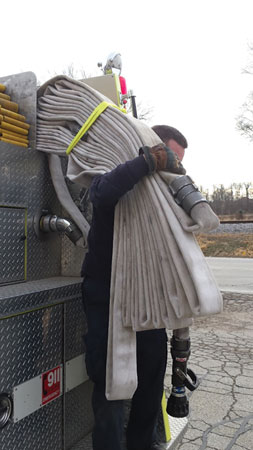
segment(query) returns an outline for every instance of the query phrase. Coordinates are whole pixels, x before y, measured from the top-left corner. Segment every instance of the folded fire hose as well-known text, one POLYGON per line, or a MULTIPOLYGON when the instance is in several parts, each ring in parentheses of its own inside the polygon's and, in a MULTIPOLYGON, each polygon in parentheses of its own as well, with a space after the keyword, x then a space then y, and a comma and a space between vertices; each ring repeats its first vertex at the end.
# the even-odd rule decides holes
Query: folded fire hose
MULTIPOLYGON (((110 305, 110 314, 107 361, 106 395, 109 400, 132 398, 137 386, 136 347, 136 331, 157 328, 177 329, 190 326, 194 317, 218 313, 222 311, 222 298, 214 278, 197 243, 193 233, 199 230, 216 228, 218 224, 217 218, 207 203, 200 202, 187 214, 175 200, 169 186, 175 179, 176 175, 164 172, 160 172, 153 175, 144 177, 132 190, 119 200, 115 210, 110 305)), ((51 175, 59 200, 83 233, 84 244, 90 227, 72 200, 65 183, 60 157, 66 156, 66 149, 69 148, 67 175, 69 179, 88 188, 95 175, 106 173, 118 165, 137 156, 139 148, 144 145, 152 146, 160 142, 159 137, 146 125, 114 107, 107 98, 82 82, 76 81, 65 76, 57 76, 42 86, 38 92, 37 150, 48 152, 51 175), (84 123, 88 129, 70 152, 69 146, 84 123), (89 121, 102 104, 103 110, 90 125, 89 121)))

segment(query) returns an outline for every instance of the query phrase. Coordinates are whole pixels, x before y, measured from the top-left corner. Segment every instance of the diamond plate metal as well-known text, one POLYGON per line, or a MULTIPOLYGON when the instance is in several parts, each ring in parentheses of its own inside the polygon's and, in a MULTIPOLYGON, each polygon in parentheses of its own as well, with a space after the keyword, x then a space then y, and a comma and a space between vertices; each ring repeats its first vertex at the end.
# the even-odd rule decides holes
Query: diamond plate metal
POLYGON ((0 450, 63 450, 63 436, 62 415, 63 401, 62 397, 45 406, 36 412, 17 423, 10 423, 0 431, 0 450))
MULTIPOLYGON (((0 392, 11 392, 13 387, 18 385, 67 360, 71 359, 84 352, 83 335, 85 331, 85 318, 82 305, 80 279, 67 279, 59 278, 30 282, 24 284, 4 286, 0 288, 0 296, 2 294, 0 301, 0 309, 3 314, 4 308, 13 316, 2 318, 0 322, 0 392), (60 301, 60 304, 44 308, 43 305, 60 301), (43 308, 28 312, 27 309, 32 307, 43 308), (65 343, 65 352, 63 347, 65 343)), ((93 424, 93 416, 91 406, 92 385, 90 381, 86 382, 68 392, 55 417, 49 419, 42 410, 47 409, 49 404, 14 425, 10 423, 0 434, 0 450, 5 440, 10 442, 8 449, 15 450, 20 448, 44 450, 69 448, 89 433, 93 424), (44 438, 43 434, 43 421, 53 420, 52 429, 46 437, 46 442, 40 444, 44 438), (32 429, 37 427, 36 417, 39 417, 42 427, 34 433, 40 434, 40 439, 34 437, 32 429), (21 447, 16 447, 9 435, 8 430, 17 437, 21 447), (65 420, 65 424, 61 432, 65 437, 65 448, 60 439, 59 428, 65 420), (31 435, 31 443, 26 441, 26 435, 31 435)))
POLYGON ((92 430, 93 424, 93 414, 91 406, 92 383, 89 380, 65 395, 65 449, 68 450, 77 443, 88 434, 92 430))
MULTIPOLYGON (((52 307, 30 312, 1 320, 0 333, 0 392, 11 392, 12 388, 44 372, 51 367, 55 367, 63 361, 63 305, 57 305, 52 307)), ((9 424, 0 432, 0 448, 13 450, 24 449, 29 450, 62 449, 62 416, 63 406, 62 399, 58 399, 16 424, 9 424)))
POLYGON ((57 276, 61 275, 61 238, 59 234, 55 233, 47 233, 43 234, 42 239, 39 240, 34 230, 34 219, 38 212, 42 210, 52 211, 56 215, 61 215, 61 207, 56 196, 52 183, 46 155, 31 149, 27 155, 28 160, 26 170, 29 171, 29 182, 27 186, 27 198, 26 196, 28 214, 27 221, 28 232, 27 245, 27 264, 28 280, 40 279, 57 276))
MULTIPOLYGON (((19 74, 13 75, 1 78, 0 82, 6 85, 6 91, 11 97, 11 99, 19 104, 19 111, 26 116, 28 122, 31 126, 29 133, 30 148, 26 149, 18 146, 0 142, 0 205, 7 206, 19 206, 27 209, 27 280, 43 278, 60 275, 61 265, 61 240, 59 236, 51 234, 45 237, 42 241, 38 240, 33 227, 33 221, 34 217, 39 210, 46 208, 51 210, 56 214, 60 214, 61 208, 57 199, 51 180, 46 155, 35 150, 36 124, 36 77, 31 71, 19 74)), ((0 247, 0 260, 2 257, 2 251, 0 247)))
POLYGON ((22 312, 47 305, 67 301, 71 299, 81 299, 81 289, 80 278, 67 278, 57 277, 48 279, 28 282, 19 284, 0 287, 0 319, 6 317, 22 312))
POLYGON ((77 300, 68 302, 65 306, 65 360, 67 361, 85 352, 85 349, 83 337, 87 332, 87 324, 83 308, 81 297, 77 300))
MULTIPOLYGON (((86 382, 65 394, 65 449, 68 450, 91 431, 93 424, 93 414, 91 404, 91 398, 93 386, 90 381, 86 381, 86 382)), ((65 362, 85 352, 83 336, 86 332, 87 326, 80 295, 77 299, 70 301, 65 304, 65 362)))
MULTIPOLYGON (((29 312, 1 320, 0 333, 0 350, 1 354, 0 367, 0 391, 10 392, 12 388, 52 367, 75 357, 84 351, 83 336, 86 324, 81 300, 80 279, 69 284, 62 285, 63 279, 57 278, 53 280, 44 280, 18 285, 3 287, 0 290, 5 291, 5 295, 0 302, 0 306, 5 302, 7 307, 17 308, 20 312, 20 305, 25 308, 34 304, 42 306, 47 302, 59 301, 61 304, 29 312), (10 292, 15 292, 17 296, 10 298, 10 292), (22 295, 17 295, 18 287, 22 295), (65 352, 62 346, 65 340, 65 352)), ((58 449, 88 449, 91 441, 85 436, 91 431, 93 424, 93 417, 91 406, 92 383, 88 381, 67 393, 63 402, 58 409, 53 405, 58 399, 35 413, 14 425, 10 424, 0 432, 0 447, 9 450, 18 450, 22 448, 39 450, 58 449), (62 433, 64 434, 65 447, 62 446, 62 433), (19 446, 15 446, 15 436, 19 446), (8 448, 4 445, 8 441, 8 448)), ((177 420, 170 418, 172 437, 171 443, 166 444, 166 449, 173 449, 180 439, 187 426, 187 420, 177 420)))
MULTIPOLYGON (((52 185, 45 155, 30 149, 24 149, 8 144, 0 143, 0 202, 1 206, 14 207, 21 207, 27 209, 27 280, 43 278, 60 275, 61 269, 61 239, 57 233, 45 235, 44 240, 39 240, 35 233, 33 223, 35 214, 42 209, 46 208, 51 210, 60 215, 61 210, 52 185)), ((2 250, 0 247, 0 259, 2 256, 2 250)))
MULTIPOLYGON (((10 219, 5 216, 0 224, 2 231, 2 241, 6 238, 9 243, 20 231, 20 210, 27 213, 27 283, 0 286, 0 391, 10 392, 12 388, 69 359, 73 358, 84 352, 83 336, 86 326, 82 307, 80 278, 67 278, 67 276, 79 276, 84 251, 77 248, 64 237, 54 233, 43 234, 37 232, 36 226, 42 210, 61 216, 62 210, 55 193, 48 166, 47 156, 43 153, 36 151, 36 79, 33 73, 24 73, 1 78, 0 82, 6 84, 8 93, 20 106, 19 112, 27 117, 27 121, 31 126, 29 137, 30 148, 26 149, 6 143, 0 143, 0 205, 2 211, 11 215, 10 219)), ((90 409, 91 383, 87 382, 67 393, 66 403, 63 398, 54 401, 14 425, 10 423, 0 432, 0 449, 11 450, 59 450, 63 448, 62 438, 64 431, 62 426, 64 417, 69 417, 66 421, 66 440, 69 446, 78 436, 82 437, 91 427, 92 416, 90 409), (78 412, 74 427, 72 411, 73 406, 78 412)), ((5 246, 0 244, 0 275, 9 282, 22 281, 24 270, 23 260, 24 246, 21 253, 15 244, 7 254, 5 246)))
POLYGON ((25 219, 26 213, 25 209, 9 208, 0 207, 0 230, 1 228, 0 241, 1 254, 0 263, 0 283, 7 283, 25 279, 25 248, 26 244, 25 227, 25 219))
POLYGON ((188 427, 188 419, 187 417, 183 418, 176 418, 169 416, 169 421, 171 433, 171 438, 170 442, 168 442, 166 446, 166 450, 173 450, 178 444, 182 438, 186 431, 188 427))
POLYGON ((29 174, 29 155, 34 151, 9 144, 1 142, 0 145, 0 157, 1 167, 0 171, 1 175, 0 180, 0 205, 25 207, 27 203, 29 181, 28 179, 29 175, 33 176, 33 173, 29 174))
POLYGON ((58 305, 53 307, 40 310, 2 320, 0 330, 0 352, 1 356, 0 363, 0 392, 10 392, 13 387, 40 374, 49 368, 54 367, 61 363, 63 359, 63 305, 58 305))
POLYGON ((52 184, 46 155, 35 150, 21 148, 5 143, 0 143, 0 205, 5 206, 22 207, 27 209, 27 279, 31 280, 56 276, 62 274, 66 276, 79 276, 84 253, 83 249, 74 246, 66 237, 62 238, 58 233, 47 233, 41 234, 42 239, 38 239, 34 229, 34 219, 42 210, 46 210, 60 216, 62 215, 62 209, 57 198, 52 184))
POLYGON ((72 447, 71 450, 93 450, 92 439, 92 435, 91 433, 88 435, 87 436, 72 447))

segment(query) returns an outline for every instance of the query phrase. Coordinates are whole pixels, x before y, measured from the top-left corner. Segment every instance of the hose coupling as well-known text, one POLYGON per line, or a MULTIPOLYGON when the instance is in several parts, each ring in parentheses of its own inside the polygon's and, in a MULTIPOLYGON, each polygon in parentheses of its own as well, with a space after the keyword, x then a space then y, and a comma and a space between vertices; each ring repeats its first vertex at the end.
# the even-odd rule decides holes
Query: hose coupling
POLYGON ((188 215, 189 215, 192 208, 199 203, 203 202, 207 203, 207 199, 204 199, 198 188, 194 183, 192 179, 187 175, 178 176, 169 184, 169 189, 175 200, 177 204, 183 208, 188 215))
POLYGON ((39 222, 40 230, 44 232, 51 232, 49 231, 58 232, 64 232, 68 237, 74 244, 81 238, 82 234, 81 232, 74 222, 68 219, 59 217, 55 215, 48 214, 46 215, 42 215, 39 222))

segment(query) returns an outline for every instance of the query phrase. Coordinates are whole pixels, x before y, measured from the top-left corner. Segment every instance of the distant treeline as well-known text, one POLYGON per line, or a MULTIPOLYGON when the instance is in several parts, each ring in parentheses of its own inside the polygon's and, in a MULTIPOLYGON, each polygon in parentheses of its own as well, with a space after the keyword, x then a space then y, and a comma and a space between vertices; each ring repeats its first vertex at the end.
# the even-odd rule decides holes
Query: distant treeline
POLYGON ((222 185, 214 186, 211 194, 208 189, 204 189, 200 186, 200 190, 205 198, 208 200, 212 208, 216 214, 221 215, 234 215, 238 218, 242 218, 244 215, 253 213, 253 183, 248 182, 246 183, 234 183, 227 188, 222 185))

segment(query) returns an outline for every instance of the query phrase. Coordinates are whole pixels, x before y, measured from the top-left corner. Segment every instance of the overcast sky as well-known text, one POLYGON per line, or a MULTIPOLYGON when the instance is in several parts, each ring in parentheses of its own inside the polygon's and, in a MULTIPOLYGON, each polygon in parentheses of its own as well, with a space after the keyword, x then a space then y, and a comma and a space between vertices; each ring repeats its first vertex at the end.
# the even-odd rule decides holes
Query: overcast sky
POLYGON ((242 70, 251 61, 247 45, 253 42, 253 0, 157 0, 151 3, 141 0, 116 1, 112 0, 87 2, 83 0, 45 0, 41 2, 12 0, 2 6, 1 17, 1 63, 0 77, 29 70, 34 72, 40 82, 46 81, 56 73, 60 73, 71 64, 78 69, 83 69, 92 76, 101 75, 96 65, 100 60, 104 65, 108 55, 115 50, 121 53, 123 64, 122 75, 126 77, 128 88, 133 89, 139 102, 153 108, 153 116, 148 125, 169 124, 179 129, 186 137, 189 144, 184 163, 187 170, 197 184, 206 187, 222 183, 227 187, 233 182, 253 181, 253 144, 241 137, 235 127, 240 108, 253 86, 253 76, 242 74, 242 70))

